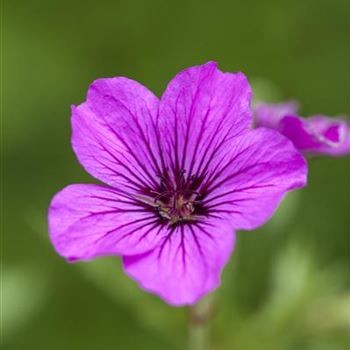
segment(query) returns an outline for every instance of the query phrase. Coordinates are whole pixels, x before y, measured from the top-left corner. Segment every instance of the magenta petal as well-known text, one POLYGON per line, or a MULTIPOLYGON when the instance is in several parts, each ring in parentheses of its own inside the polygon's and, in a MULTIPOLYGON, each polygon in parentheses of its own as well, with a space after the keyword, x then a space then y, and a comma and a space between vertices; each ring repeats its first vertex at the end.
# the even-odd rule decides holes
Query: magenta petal
POLYGON ((323 116, 316 116, 304 119, 296 116, 286 116, 280 121, 279 130, 282 133, 292 141, 299 150, 305 153, 318 154, 325 154, 337 156, 344 155, 350 153, 350 129, 346 122, 343 120, 336 119, 323 116))
POLYGON ((185 225, 177 227, 166 236, 158 247, 151 252, 136 256, 123 256, 125 271, 139 283, 141 287, 158 295, 170 304, 180 306, 194 303, 205 294, 216 288, 220 283, 220 276, 223 267, 226 263, 232 251, 234 242, 234 232, 231 224, 222 218, 217 220, 212 219, 190 225, 185 225))
POLYGON ((70 261, 77 260, 87 260, 98 256, 107 255, 138 254, 152 249, 157 241, 156 237, 162 229, 157 225, 158 219, 154 213, 146 210, 136 202, 110 188, 96 185, 70 185, 55 195, 49 207, 49 229, 51 241, 58 253, 70 261))
POLYGON ((250 109, 251 89, 245 76, 241 73, 234 74, 221 72, 213 61, 203 65, 189 68, 179 73, 169 84, 160 101, 160 128, 162 135, 166 135, 166 139, 163 143, 167 158, 173 169, 180 170, 185 169, 187 174, 198 173, 200 167, 205 165, 210 159, 214 158, 220 148, 224 148, 227 142, 249 128, 252 122, 252 117, 250 109))
POLYGON ((73 130, 72 143, 75 152, 81 164, 85 167, 87 171, 98 179, 112 186, 126 186, 132 190, 149 187, 155 183, 155 177, 160 171, 160 164, 159 149, 156 142, 158 138, 154 125, 158 109, 158 99, 148 90, 137 82, 124 78, 97 79, 89 88, 87 102, 72 108, 72 126, 73 130))
POLYGON ((318 148, 319 142, 307 127, 307 121, 299 117, 295 116, 285 116, 280 122, 278 130, 287 137, 293 142, 296 148, 303 151, 318 148))
POLYGON ((202 190, 208 193, 204 201, 205 208, 211 213, 226 213, 231 215, 235 229, 253 229, 265 223, 272 215, 283 196, 287 191, 305 186, 307 179, 307 166, 305 160, 288 139, 276 131, 263 128, 258 128, 235 139, 232 143, 232 148, 221 157, 218 157, 209 174, 208 179, 202 190))
POLYGON ((286 102, 274 104, 260 103, 257 104, 254 110, 255 124, 258 127, 263 127, 277 129, 280 121, 284 116, 289 115, 295 115, 298 111, 299 107, 297 101, 286 101, 286 102))

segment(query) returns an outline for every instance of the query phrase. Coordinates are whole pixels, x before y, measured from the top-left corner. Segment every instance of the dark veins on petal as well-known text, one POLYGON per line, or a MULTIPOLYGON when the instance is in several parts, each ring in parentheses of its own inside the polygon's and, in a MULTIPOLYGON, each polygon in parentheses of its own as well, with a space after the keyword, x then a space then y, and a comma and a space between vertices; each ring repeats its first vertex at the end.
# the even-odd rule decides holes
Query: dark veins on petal
MULTIPOLYGON (((224 211, 215 208, 221 204, 208 205, 205 200, 214 187, 212 185, 218 179, 229 163, 224 162, 226 166, 220 167, 218 164, 210 173, 208 170, 210 164, 216 156, 218 151, 226 141, 226 136, 221 140, 215 140, 216 144, 210 152, 209 151, 215 138, 213 137, 208 141, 203 155, 199 160, 193 155, 190 164, 190 171, 196 172, 197 174, 187 172, 183 167, 186 155, 184 153, 181 163, 177 151, 177 133, 175 130, 175 143, 171 148, 174 152, 174 157, 170 157, 171 161, 170 168, 166 166, 161 147, 159 143, 157 144, 159 151, 161 165, 157 163, 156 157, 148 145, 149 143, 145 135, 141 133, 141 139, 147 148, 153 168, 161 172, 154 177, 147 171, 141 175, 143 180, 122 162, 118 163, 126 168, 132 177, 129 180, 131 186, 125 186, 132 192, 115 189, 118 194, 126 198, 120 202, 134 206, 135 209, 127 209, 128 213, 135 210, 151 214, 147 219, 154 219, 144 224, 144 226, 148 226, 152 224, 155 226, 168 226, 170 234, 185 224, 188 225, 197 226, 203 222, 201 219, 208 217, 217 217, 217 214, 224 211), (197 169, 194 169, 196 164, 198 164, 197 169)), ((144 165, 139 163, 141 169, 145 170, 144 165)), ((136 227, 133 227, 129 234, 135 231, 136 227)), ((154 129, 157 130, 157 126, 153 125, 154 129)), ((219 185, 225 182, 224 178, 219 185)), ((120 139, 121 135, 115 135, 120 139)), ((136 159, 136 155, 131 155, 136 159)), ((187 133, 186 138, 190 137, 187 133)), ((185 141, 185 149, 187 144, 185 141)), ((230 161, 234 161, 233 157, 230 161)))
MULTIPOLYGON (((174 117, 173 135, 166 140, 160 141, 165 136, 160 132, 159 121, 159 113, 155 118, 150 116, 150 128, 154 133, 150 133, 141 126, 136 115, 124 105, 114 100, 125 113, 133 122, 135 135, 142 146, 135 150, 129 139, 125 138, 120 130, 112 125, 108 119, 104 119, 104 125, 119 141, 123 145, 123 150, 115 148, 107 149, 99 136, 91 132, 100 148, 110 157, 110 161, 124 171, 120 172, 113 169, 113 165, 104 164, 103 158, 98 159, 99 163, 110 170, 117 177, 123 178, 124 188, 114 188, 120 199, 102 198, 115 203, 118 207, 115 212, 142 212, 147 215, 142 218, 116 227, 112 230, 105 233, 102 238, 113 234, 122 228, 126 232, 118 240, 126 239, 139 229, 146 229, 140 240, 144 239, 150 232, 156 231, 158 236, 163 228, 167 228, 162 247, 166 242, 171 240, 171 235, 176 231, 180 233, 183 239, 185 225, 189 226, 199 250, 200 245, 195 234, 194 227, 199 228, 202 233, 210 238, 210 234, 206 229, 207 222, 204 218, 217 217, 222 213, 227 213, 219 207, 225 203, 224 199, 212 204, 213 198, 207 198, 212 191, 231 178, 222 178, 229 163, 247 150, 243 150, 227 161, 220 151, 229 140, 237 135, 229 129, 225 132, 220 132, 232 105, 236 101, 232 100, 224 116, 217 124, 206 140, 202 138, 202 133, 207 127, 208 119, 211 112, 210 101, 207 112, 202 116, 198 134, 193 144, 189 147, 196 105, 192 105, 185 127, 184 142, 180 143, 178 120, 174 117), (141 159, 138 154, 141 150, 147 165, 141 159), (200 152, 187 152, 190 147, 200 152), (151 147, 151 137, 156 143, 151 147), (223 158, 217 162, 218 156, 223 158), (211 166, 215 160, 216 166, 211 166)), ((107 104, 111 96, 104 96, 107 104)), ((174 110, 174 116, 178 114, 178 110, 174 110)), ((144 113, 150 113, 146 107, 144 113)), ((233 210, 229 213, 240 213, 233 210)), ((220 196, 225 196, 228 192, 220 196)))

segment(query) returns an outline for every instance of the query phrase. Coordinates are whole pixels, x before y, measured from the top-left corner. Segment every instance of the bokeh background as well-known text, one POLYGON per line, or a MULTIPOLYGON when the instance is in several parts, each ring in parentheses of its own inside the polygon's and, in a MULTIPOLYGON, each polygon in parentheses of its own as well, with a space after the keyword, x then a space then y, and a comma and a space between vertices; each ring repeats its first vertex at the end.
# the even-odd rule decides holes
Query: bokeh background
MULTIPOLYGON (((292 98, 300 101, 303 114, 323 113, 331 115, 349 115, 349 4, 347 0, 267 0, 223 1, 185 0, 171 1, 159 0, 147 1, 125 0, 108 1, 36 0, 8 0, 3 3, 3 113, 4 203, 2 296, 3 350, 24 349, 46 350, 77 349, 91 350, 98 349, 186 349, 188 334, 188 309, 170 307, 154 296, 147 294, 122 273, 119 258, 104 258, 88 263, 68 264, 55 253, 48 239, 46 215, 49 202, 54 193, 69 183, 90 183, 95 181, 79 165, 70 147, 70 105, 83 101, 89 84, 96 78, 122 75, 136 79, 160 95, 171 77, 183 68, 215 59, 225 71, 244 71, 253 86, 255 98, 276 101, 292 98)), ((349 206, 349 158, 321 158, 310 159, 309 184, 307 188, 289 195, 272 220, 256 232, 239 232, 235 251, 223 274, 223 282, 215 297, 216 306, 211 328, 212 349, 263 350, 345 350, 350 341, 349 206)))

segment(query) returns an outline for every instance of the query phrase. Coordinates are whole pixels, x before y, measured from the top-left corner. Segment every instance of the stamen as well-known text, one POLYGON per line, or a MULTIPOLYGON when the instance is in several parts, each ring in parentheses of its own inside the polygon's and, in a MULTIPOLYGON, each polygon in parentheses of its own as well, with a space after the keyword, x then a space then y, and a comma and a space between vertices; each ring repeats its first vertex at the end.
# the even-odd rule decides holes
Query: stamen
POLYGON ((168 172, 157 176, 161 179, 157 190, 150 190, 151 196, 154 195, 153 200, 153 205, 162 219, 168 221, 170 226, 182 222, 197 220, 200 214, 198 210, 202 210, 203 202, 198 198, 202 198, 200 192, 196 190, 198 187, 196 183, 198 179, 195 175, 185 176, 186 172, 184 168, 171 176, 169 176, 168 172))
POLYGON ((173 193, 169 193, 169 192, 159 195, 157 199, 155 199, 158 205, 157 208, 159 213, 161 217, 169 220, 171 225, 183 221, 189 221, 194 219, 194 215, 196 204, 197 206, 199 202, 195 200, 196 194, 192 191, 174 191, 173 193), (158 200, 163 197, 162 201, 158 200), (187 195, 190 194, 190 196, 187 195))

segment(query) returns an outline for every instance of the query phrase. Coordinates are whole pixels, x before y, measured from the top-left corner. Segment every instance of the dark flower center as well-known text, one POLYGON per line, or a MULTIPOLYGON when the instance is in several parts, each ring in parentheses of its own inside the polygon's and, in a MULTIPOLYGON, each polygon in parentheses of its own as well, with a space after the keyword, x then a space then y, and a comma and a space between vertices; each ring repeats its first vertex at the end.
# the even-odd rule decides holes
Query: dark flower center
POLYGON ((180 225, 184 223, 189 223, 197 220, 202 216, 208 214, 203 206, 203 198, 202 194, 198 192, 201 182, 197 176, 193 175, 186 176, 186 170, 172 171, 165 170, 162 175, 158 175, 159 181, 158 185, 152 189, 145 189, 144 196, 137 197, 138 199, 151 206, 163 223, 167 223, 170 225, 180 225))
POLYGON ((161 218, 169 220, 171 226, 180 222, 195 220, 195 212, 196 206, 200 204, 200 201, 196 200, 198 193, 194 191, 183 191, 168 191, 161 194, 157 196, 155 200, 157 207, 158 212, 161 218))
POLYGON ((168 224, 172 226, 179 225, 186 223, 193 223, 201 218, 209 215, 208 210, 204 204, 204 199, 206 195, 206 189, 201 187, 203 179, 195 175, 185 177, 185 170, 173 172, 172 177, 167 170, 161 175, 157 175, 160 180, 156 186, 152 188, 145 188, 140 195, 134 195, 138 202, 144 203, 144 208, 151 211, 156 214, 163 224, 168 224))

